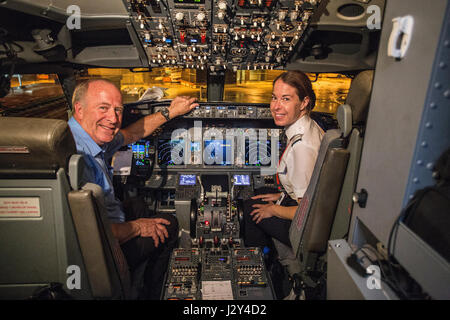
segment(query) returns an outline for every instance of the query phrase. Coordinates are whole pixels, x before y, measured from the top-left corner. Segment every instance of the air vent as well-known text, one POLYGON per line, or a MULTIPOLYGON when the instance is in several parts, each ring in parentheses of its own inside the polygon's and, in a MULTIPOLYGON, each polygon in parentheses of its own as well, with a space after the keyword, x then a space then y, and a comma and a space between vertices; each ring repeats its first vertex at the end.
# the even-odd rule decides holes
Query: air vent
POLYGON ((363 18, 365 14, 365 10, 364 7, 358 4, 345 4, 341 6, 340 6, 337 11, 337 15, 340 19, 347 20, 357 20, 363 18))

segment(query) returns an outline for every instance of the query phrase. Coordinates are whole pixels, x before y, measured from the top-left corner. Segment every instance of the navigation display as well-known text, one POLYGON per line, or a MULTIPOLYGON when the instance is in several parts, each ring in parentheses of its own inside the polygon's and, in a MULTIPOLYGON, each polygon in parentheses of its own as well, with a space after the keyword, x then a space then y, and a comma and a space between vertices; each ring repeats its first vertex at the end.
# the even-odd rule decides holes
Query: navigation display
POLYGON ((271 166, 271 141, 267 140, 265 145, 260 143, 263 141, 255 140, 250 141, 250 140, 245 139, 245 166, 271 166))
POLYGON ((158 166, 165 166, 184 165, 184 140, 182 139, 173 140, 167 139, 158 139, 158 166))

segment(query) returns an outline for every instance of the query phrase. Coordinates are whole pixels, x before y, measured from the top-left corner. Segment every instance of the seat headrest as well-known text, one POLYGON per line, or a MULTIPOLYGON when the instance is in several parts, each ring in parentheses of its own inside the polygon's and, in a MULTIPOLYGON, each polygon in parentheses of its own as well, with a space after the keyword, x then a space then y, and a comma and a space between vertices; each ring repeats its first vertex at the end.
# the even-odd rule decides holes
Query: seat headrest
POLYGON ((353 127, 352 124, 352 113, 351 108, 349 105, 345 104, 344 105, 340 105, 337 110, 336 116, 337 122, 338 120, 338 125, 342 133, 343 137, 347 137, 350 133, 353 127))
POLYGON ((350 106, 352 110, 352 119, 353 123, 360 123, 366 121, 368 109, 372 88, 374 74, 374 70, 367 70, 358 74, 353 80, 350 87, 346 100, 346 104, 350 106))
POLYGON ((67 168, 69 157, 76 152, 76 147, 74 139, 66 121, 62 120, 33 118, 0 117, 0 168, 17 170, 24 169, 55 169, 60 167, 67 168))

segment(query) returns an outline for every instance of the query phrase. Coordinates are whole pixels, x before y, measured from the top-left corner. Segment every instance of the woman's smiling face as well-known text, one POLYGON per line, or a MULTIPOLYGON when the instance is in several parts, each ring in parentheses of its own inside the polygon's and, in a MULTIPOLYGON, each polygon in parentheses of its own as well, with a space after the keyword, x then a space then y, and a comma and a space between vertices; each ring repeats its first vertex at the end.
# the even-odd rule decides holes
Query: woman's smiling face
POLYGON ((276 125, 281 126, 287 126, 293 123, 306 113, 306 107, 309 102, 309 97, 305 97, 302 102, 299 97, 295 88, 279 79, 275 83, 273 87, 272 98, 270 106, 271 113, 273 118, 276 125))

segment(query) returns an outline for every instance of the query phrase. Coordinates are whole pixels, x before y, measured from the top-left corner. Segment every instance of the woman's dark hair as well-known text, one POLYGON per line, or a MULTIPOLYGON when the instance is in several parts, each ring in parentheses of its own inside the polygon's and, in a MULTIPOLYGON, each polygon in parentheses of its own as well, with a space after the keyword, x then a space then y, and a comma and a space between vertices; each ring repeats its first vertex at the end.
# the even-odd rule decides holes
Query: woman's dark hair
POLYGON ((298 96, 302 101, 307 95, 310 101, 307 107, 308 114, 314 107, 316 100, 316 96, 312 88, 311 82, 309 78, 306 74, 301 71, 296 70, 294 71, 288 71, 281 74, 274 79, 273 84, 274 86, 277 80, 281 80, 285 83, 295 88, 298 96))

